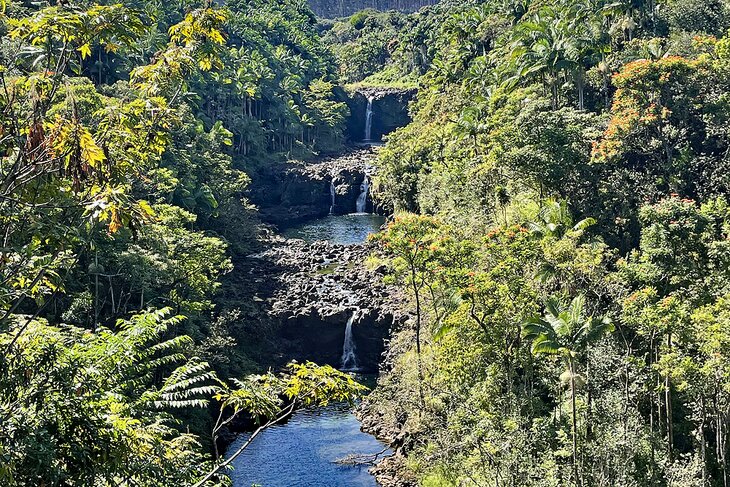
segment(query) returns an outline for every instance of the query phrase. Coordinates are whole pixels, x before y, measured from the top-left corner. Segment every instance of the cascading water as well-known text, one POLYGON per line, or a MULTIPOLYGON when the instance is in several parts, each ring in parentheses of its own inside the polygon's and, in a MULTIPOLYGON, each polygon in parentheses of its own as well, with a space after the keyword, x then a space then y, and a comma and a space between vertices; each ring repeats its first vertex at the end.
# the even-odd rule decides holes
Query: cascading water
POLYGON ((330 188, 331 204, 329 213, 330 215, 334 214, 335 205, 336 191, 335 185, 334 182, 334 177, 330 184, 330 188))
POLYGON ((356 201, 356 213, 365 213, 366 210, 367 200, 369 189, 369 179, 367 174, 366 174, 363 181, 360 186, 360 193, 356 201))
POLYGON ((357 370, 358 366, 356 352, 356 348, 353 336, 352 327, 357 316, 358 312, 355 310, 347 322, 345 330, 345 334, 343 346, 343 351, 341 359, 341 369, 345 371, 353 371, 357 370))
POLYGON ((369 96, 366 110, 365 127, 364 137, 364 141, 367 142, 371 141, 372 124, 373 112, 373 107, 374 97, 369 96))

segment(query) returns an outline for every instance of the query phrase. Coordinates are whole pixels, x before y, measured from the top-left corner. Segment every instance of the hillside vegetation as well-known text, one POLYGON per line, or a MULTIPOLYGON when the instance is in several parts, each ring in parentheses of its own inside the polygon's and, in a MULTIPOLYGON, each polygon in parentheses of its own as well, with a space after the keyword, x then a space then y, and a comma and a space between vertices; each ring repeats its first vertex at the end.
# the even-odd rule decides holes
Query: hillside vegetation
POLYGON ((303 3, 250 0, 215 8, 190 2, 175 3, 133 2, 122 4, 4 2, 0 30, 0 326, 0 486, 123 486, 216 485, 227 482, 215 444, 220 429, 240 415, 262 424, 299 406, 350 398, 361 390, 350 378, 330 368, 299 363, 277 375, 243 376, 258 367, 245 354, 248 337, 265 335, 269 330, 249 330, 241 319, 240 304, 220 294, 222 277, 232 269, 234 260, 257 247, 257 216, 243 195, 252 172, 275 161, 341 150, 347 106, 335 96, 334 60, 317 35, 314 16, 303 3))
MULTIPOLYGON (((724 2, 624 1, 553 1, 517 2, 484 1, 443 8, 437 29, 429 28, 427 67, 418 80, 418 98, 411 106, 414 122, 390 135, 378 161, 377 195, 399 212, 384 234, 376 237, 393 280, 411 295, 413 319, 391 342, 386 371, 368 402, 368 411, 397 442, 400 454, 388 462, 404 483, 431 486, 719 486, 728 484, 729 394, 728 247, 730 227, 728 168, 729 66, 728 7, 724 2)), ((368 74, 358 57, 340 56, 347 70, 368 74)), ((418 30, 403 24, 396 53, 404 47, 403 38, 418 30)))
MULTIPOLYGON (((246 197, 251 180, 277 177, 291 159, 309 160, 346 151, 348 95, 373 108, 372 95, 418 91, 409 108, 413 121, 390 134, 378 152, 372 186, 356 171, 357 191, 370 188, 379 208, 394 209, 386 229, 372 237, 371 273, 400 288, 409 318, 395 320, 378 384, 361 407, 365 426, 389 440, 394 454, 375 468, 385 485, 522 487, 581 486, 642 487, 727 487, 730 477, 730 9, 725 0, 447 0, 412 13, 364 11, 336 20, 318 20, 304 0, 159 3, 137 0, 118 3, 3 2, 0 26, 0 486, 209 486, 230 484, 221 435, 236 422, 258 432, 300 408, 356 399, 365 390, 348 374, 311 363, 294 363, 272 372, 264 366, 286 360, 258 305, 239 291, 254 287, 254 273, 235 272, 248 255, 263 249, 271 232, 246 197)), ((325 190, 331 174, 322 176, 312 194, 325 190)))

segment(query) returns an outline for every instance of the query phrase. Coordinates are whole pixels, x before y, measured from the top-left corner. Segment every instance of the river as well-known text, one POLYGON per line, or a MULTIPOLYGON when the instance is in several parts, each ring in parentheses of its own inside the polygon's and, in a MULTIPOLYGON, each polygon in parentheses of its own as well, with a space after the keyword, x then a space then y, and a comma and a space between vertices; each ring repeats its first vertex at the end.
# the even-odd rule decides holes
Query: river
MULTIPOLYGON (((378 484, 368 472, 369 466, 359 466, 336 463, 349 455, 374 455, 386 448, 373 437, 360 431, 360 424, 347 405, 338 404, 315 410, 306 410, 296 413, 286 424, 272 427, 261 434, 233 463, 234 469, 231 475, 234 487, 249 487, 253 485, 268 487, 374 487, 378 484)), ((230 446, 234 451, 247 437, 241 436, 230 446)))
MULTIPOLYGON (((350 455, 372 455, 383 451, 385 446, 373 437, 360 431, 360 425, 349 406, 344 404, 336 404, 323 408, 299 411, 287 423, 274 426, 261 433, 233 463, 234 470, 230 474, 234 487, 363 487, 377 487, 375 479, 367 472, 369 467, 337 462, 350 455)), ((349 245, 363 243, 370 233, 377 232, 384 221, 383 217, 367 214, 352 214, 348 215, 333 215, 286 229, 281 233, 288 238, 299 238, 307 241, 326 240, 333 243, 349 245)), ((236 451, 249 435, 245 434, 240 436, 229 447, 228 455, 236 451)), ((358 380, 374 383, 374 377, 362 377, 358 380)))

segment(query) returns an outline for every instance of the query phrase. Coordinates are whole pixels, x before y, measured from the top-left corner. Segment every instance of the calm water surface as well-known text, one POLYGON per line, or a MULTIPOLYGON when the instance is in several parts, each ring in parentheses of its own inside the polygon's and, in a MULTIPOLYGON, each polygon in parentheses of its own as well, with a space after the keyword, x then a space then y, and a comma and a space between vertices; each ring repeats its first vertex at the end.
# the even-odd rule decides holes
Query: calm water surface
MULTIPOLYGON (((244 452, 233 463, 234 469, 231 473, 234 487, 250 487, 254 485, 265 487, 374 487, 378 485, 365 466, 340 465, 335 461, 351 454, 373 454, 381 451, 385 446, 371 436, 360 431, 360 425, 347 405, 331 405, 324 409, 299 411, 287 424, 275 426, 261 433, 244 452)), ((229 448, 228 454, 232 454, 247 439, 246 435, 240 437, 229 448)))
POLYGON ((301 239, 310 242, 324 240, 338 244, 356 244, 365 242, 368 234, 377 232, 386 220, 383 216, 361 213, 344 215, 332 215, 319 219, 290 227, 283 231, 284 237, 301 239))

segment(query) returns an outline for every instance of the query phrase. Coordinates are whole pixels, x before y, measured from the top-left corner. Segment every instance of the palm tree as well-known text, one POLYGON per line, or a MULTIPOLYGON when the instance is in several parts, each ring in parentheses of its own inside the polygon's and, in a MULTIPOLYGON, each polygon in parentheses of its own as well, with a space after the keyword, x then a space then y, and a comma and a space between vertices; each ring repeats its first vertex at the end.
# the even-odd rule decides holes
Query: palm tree
POLYGON ((610 320, 606 317, 585 316, 585 299, 584 295, 578 295, 566 307, 560 297, 552 296, 546 302, 544 315, 529 318, 522 326, 524 338, 532 342, 531 351, 533 355, 551 355, 560 357, 565 363, 570 383, 572 419, 572 439, 573 477, 575 484, 579 485, 578 468, 578 452, 576 398, 577 360, 587 349, 590 344, 598 340, 606 334, 613 331, 614 327, 610 320))
POLYGON ((487 132, 489 128, 488 124, 483 122, 484 116, 480 107, 476 106, 469 106, 464 109, 456 121, 457 125, 456 128, 457 132, 463 135, 464 139, 470 139, 473 143, 475 157, 479 155, 478 139, 479 135, 487 132))
POLYGON ((606 52, 608 48, 601 24, 603 18, 595 14, 595 8, 591 0, 573 0, 560 6, 543 6, 514 27, 507 54, 507 67, 509 75, 504 83, 509 86, 536 80, 541 81, 545 89, 550 91, 553 109, 557 108, 559 100, 559 86, 562 81, 573 81, 577 90, 577 105, 581 111, 584 107, 585 74, 588 67, 594 63, 596 56, 606 52))
POLYGON ((568 51, 575 36, 564 16, 564 12, 551 7, 542 7, 530 19, 520 22, 513 30, 513 36, 508 55, 508 68, 512 75, 506 81, 507 86, 512 86, 525 80, 540 80, 545 88, 550 90, 553 109, 557 109, 559 100, 559 83, 561 78, 565 73, 570 71, 574 64, 572 60, 568 58, 568 51))
POLYGON ((564 55, 562 32, 556 28, 556 23, 537 15, 534 19, 520 23, 514 30, 515 39, 510 48, 509 58, 513 76, 507 79, 507 85, 513 85, 526 79, 540 79, 544 87, 550 91, 553 109, 557 109, 558 101, 558 89, 559 73, 568 65, 564 55))
POLYGON ((550 199, 543 205, 538 214, 538 221, 528 223, 528 227, 532 233, 545 237, 549 236, 560 239, 568 234, 579 236, 589 227, 595 224, 595 219, 589 217, 574 223, 571 213, 565 200, 554 200, 550 199))
POLYGON ((526 15, 529 10, 530 4, 529 0, 503 0, 499 3, 497 3, 497 11, 506 17, 510 19, 513 26, 521 20, 526 15))
POLYGON ((586 67, 594 61, 594 57, 605 50, 601 41, 600 28, 596 28, 595 11, 590 1, 584 3, 577 0, 570 8, 570 14, 566 20, 566 28, 569 33, 569 38, 566 49, 566 56, 570 63, 568 70, 572 76, 577 91, 578 109, 583 111, 585 104, 584 100, 586 67))

